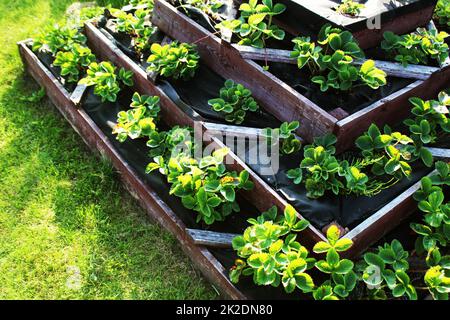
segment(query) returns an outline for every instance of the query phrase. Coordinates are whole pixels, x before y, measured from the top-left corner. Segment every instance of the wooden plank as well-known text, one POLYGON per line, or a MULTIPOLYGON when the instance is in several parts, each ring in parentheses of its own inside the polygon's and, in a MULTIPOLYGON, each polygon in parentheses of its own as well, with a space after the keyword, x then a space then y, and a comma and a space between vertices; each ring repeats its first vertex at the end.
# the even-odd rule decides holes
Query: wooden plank
MULTIPOLYGON (((431 74, 439 70, 440 68, 421 65, 409 65, 405 67, 401 63, 385 61, 375 60, 376 66, 386 72, 388 76, 393 76, 402 78, 424 80, 428 79, 431 74)), ((241 56, 245 59, 257 60, 262 61, 277 62, 293 64, 297 64, 297 60, 295 58, 291 58, 291 51, 287 50, 273 49, 268 48, 266 49, 260 49, 247 46, 232 44, 233 47, 240 52, 241 56)), ((354 65, 360 66, 368 60, 362 59, 354 60, 354 65)))
POLYGON ((338 137, 338 150, 345 150, 354 146, 354 140, 362 133, 367 130, 372 123, 382 126, 386 124, 393 125, 406 118, 410 115, 411 106, 409 102, 409 98, 414 97, 419 97, 425 100, 435 99, 440 91, 446 88, 450 82, 450 67, 446 67, 433 74, 425 81, 417 80, 406 87, 388 96, 336 123, 336 127, 334 132, 338 137))
POLYGON ((70 98, 72 102, 73 102, 75 106, 79 106, 83 97, 85 92, 86 92, 87 86, 83 84, 79 84, 72 93, 70 98))
POLYGON ((366 27, 356 32, 352 32, 362 49, 365 49, 375 47, 379 45, 383 39, 384 32, 391 31, 397 34, 404 34, 413 31, 418 26, 423 26, 427 24, 432 17, 435 5, 431 5, 418 11, 412 12, 399 16, 381 21, 381 28, 368 28, 366 27))
MULTIPOLYGON (((231 125, 227 125, 215 123, 207 122, 203 122, 202 125, 205 131, 208 131, 209 135, 214 136, 220 136, 224 137, 227 136, 231 136, 239 138, 245 138, 252 139, 265 138, 266 136, 265 129, 249 127, 231 125)), ((304 142, 302 138, 294 134, 295 138, 302 143, 304 142)), ((278 140, 283 141, 283 137, 278 140)))
POLYGON ((239 236, 238 234, 222 233, 204 230, 192 229, 187 229, 188 234, 192 238, 194 243, 198 245, 210 247, 221 248, 232 248, 232 241, 235 237, 239 236))
POLYGON ((214 135, 227 136, 225 135, 233 136, 241 138, 256 138, 264 136, 264 129, 240 126, 228 125, 220 124, 216 123, 204 122, 203 127, 208 131, 210 135, 214 135))
POLYGON ((444 159, 450 161, 450 149, 428 147, 427 149, 428 149, 435 158, 444 159))
MULTIPOLYGON (((345 256, 355 257, 362 253, 367 248, 371 245, 376 242, 374 235, 379 239, 386 234, 414 212, 417 210, 417 203, 413 198, 414 193, 421 188, 421 182, 419 181, 410 187, 400 195, 393 200, 363 222, 348 232, 345 237, 353 240, 354 244, 348 251, 343 254, 345 256)), ((435 174, 437 171, 433 171, 430 175, 435 174)))
MULTIPOLYGON (((397 77, 409 79, 425 80, 429 78, 431 74, 432 74, 440 70, 440 68, 421 65, 409 65, 405 67, 401 63, 385 61, 375 60, 376 67, 384 71, 388 76, 392 76, 397 77)), ((355 60, 355 65, 360 66, 367 60, 355 60)))
POLYGON ((275 77, 269 72, 264 71, 262 67, 253 61, 242 58, 237 50, 190 19, 177 11, 174 7, 164 1, 156 0, 154 4, 154 9, 152 19, 153 24, 157 25, 167 35, 182 42, 196 43, 202 62, 217 73, 226 78, 232 79, 250 89, 253 95, 263 108, 281 121, 300 121, 300 127, 297 133, 310 142, 314 137, 333 130, 334 125, 337 120, 315 104, 275 77))
POLYGON ((77 109, 70 99, 70 95, 54 76, 43 65, 33 53, 25 45, 20 44, 19 49, 26 66, 31 75, 41 86, 45 88, 49 98, 88 146, 110 160, 114 166, 120 173, 120 177, 133 196, 137 198, 139 202, 146 210, 149 216, 174 235, 180 243, 181 247, 203 274, 223 292, 230 299, 248 299, 245 295, 234 286, 228 278, 226 270, 207 248, 197 246, 185 232, 186 227, 166 203, 162 201, 154 190, 139 178, 137 174, 118 153, 108 139, 103 133, 82 109, 77 109))
POLYGON ((330 110, 330 114, 336 118, 336 119, 340 120, 345 118, 351 115, 340 107, 335 109, 334 108, 331 112, 330 110))
POLYGON ((243 45, 236 44, 232 44, 232 47, 239 51, 243 59, 257 60, 260 61, 276 62, 292 64, 297 64, 297 59, 291 57, 291 51, 287 50, 269 48, 265 48, 261 49, 243 45))

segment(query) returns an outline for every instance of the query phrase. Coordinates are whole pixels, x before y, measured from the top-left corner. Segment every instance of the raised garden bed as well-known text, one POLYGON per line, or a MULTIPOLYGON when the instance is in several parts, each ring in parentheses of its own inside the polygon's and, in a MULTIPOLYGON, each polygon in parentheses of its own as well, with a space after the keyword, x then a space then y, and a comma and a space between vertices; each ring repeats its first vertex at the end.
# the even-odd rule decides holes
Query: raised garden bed
POLYGON ((359 98, 366 97, 364 101, 355 104, 346 110, 348 97, 337 98, 332 95, 326 95, 325 103, 321 94, 315 93, 309 94, 310 98, 300 89, 303 85, 299 80, 302 74, 287 63, 277 63, 290 61, 285 55, 279 55, 277 51, 265 50, 263 55, 257 54, 249 47, 244 48, 227 43, 165 1, 155 0, 152 22, 169 36, 180 41, 195 43, 203 60, 208 67, 224 77, 233 79, 250 89, 266 111, 282 121, 300 121, 300 127, 297 132, 303 138, 308 141, 331 131, 338 136, 338 150, 344 150, 352 146, 354 139, 373 123, 380 125, 393 124, 408 115, 408 98, 418 96, 427 99, 433 97, 448 84, 450 77, 450 68, 446 65, 439 69, 425 67, 416 72, 415 66, 400 72, 396 64, 384 63, 392 69, 387 69, 389 84, 384 90, 369 94, 362 92, 359 98), (252 60, 270 60, 274 57, 279 61, 270 63, 269 71, 265 71, 262 64, 252 60), (295 78, 291 77, 293 71, 297 72, 295 78))

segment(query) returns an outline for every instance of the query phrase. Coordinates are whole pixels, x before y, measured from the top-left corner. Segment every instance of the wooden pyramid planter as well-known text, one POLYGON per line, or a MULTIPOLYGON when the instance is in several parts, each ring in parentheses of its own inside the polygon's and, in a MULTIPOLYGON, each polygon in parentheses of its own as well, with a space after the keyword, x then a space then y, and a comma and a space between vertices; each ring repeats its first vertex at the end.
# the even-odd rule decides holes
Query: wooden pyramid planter
MULTIPOLYGON (((21 56, 28 72, 46 91, 49 98, 56 107, 90 148, 104 158, 110 160, 113 165, 120 175, 121 179, 126 187, 148 213, 150 217, 159 223, 176 237, 185 252, 204 275, 210 281, 227 297, 233 299, 262 298, 270 298, 268 294, 274 292, 265 288, 258 288, 263 291, 256 295, 254 284, 242 283, 237 286, 231 283, 228 277, 228 268, 222 260, 225 255, 232 256, 232 252, 228 250, 231 241, 235 234, 214 232, 188 228, 182 220, 158 194, 158 191, 146 183, 142 177, 136 172, 122 155, 117 151, 112 142, 80 106, 80 97, 86 88, 82 86, 77 87, 74 92, 70 93, 66 90, 56 77, 52 74, 29 48, 30 41, 23 41, 18 44, 21 56)), ((393 218, 397 223, 399 217, 409 215, 405 212, 411 212, 415 206, 414 201, 410 198, 419 186, 414 185, 362 225, 345 236, 352 238, 359 250, 372 241, 368 239, 375 231, 379 234, 384 234, 387 230, 386 226, 377 222, 387 222, 390 229, 393 218)), ((306 232, 302 241, 308 239, 310 232, 306 232)), ((321 234, 315 238, 322 238, 321 234)))
MULTIPOLYGON (((250 192, 240 192, 241 197, 256 208, 251 212, 243 212, 236 214, 217 228, 204 229, 202 225, 190 225, 183 215, 173 208, 173 204, 162 196, 158 186, 150 184, 131 164, 108 135, 90 116, 83 108, 83 97, 87 88, 81 84, 72 92, 68 92, 54 74, 44 65, 30 48, 31 41, 27 40, 18 44, 20 53, 28 72, 46 91, 49 98, 90 148, 98 152, 104 157, 110 160, 119 173, 127 188, 146 210, 148 214, 176 237, 186 253, 207 278, 226 296, 233 299, 260 298, 273 298, 279 295, 278 291, 265 288, 257 288, 252 284, 244 282, 234 285, 229 281, 228 270, 236 254, 230 250, 231 240, 236 233, 242 233, 246 227, 242 223, 249 217, 253 217, 275 205, 282 210, 289 203, 286 197, 272 188, 240 158, 231 151, 226 162, 228 170, 238 171, 247 170, 256 187, 250 192)), ((175 103, 158 83, 151 80, 143 68, 131 59, 114 44, 105 32, 92 23, 86 23, 85 28, 88 44, 99 60, 107 60, 119 67, 123 67, 133 72, 135 85, 133 89, 142 94, 159 96, 161 100, 161 117, 168 126, 179 125, 197 127, 214 148, 224 148, 220 134, 235 135, 260 136, 262 130, 209 123, 198 117, 193 117, 175 103)), ((415 183, 407 188, 361 223, 347 231, 345 237, 354 241, 352 249, 346 252, 346 257, 355 257, 412 214, 416 209, 417 204, 411 197, 419 189, 419 183, 415 183)), ((250 87, 251 81, 245 80, 246 71, 256 72, 251 78, 256 88, 259 81, 273 91, 283 85, 266 72, 262 72, 258 64, 243 58, 240 52, 231 46, 223 46, 220 40, 213 37, 206 37, 218 42, 208 42, 212 47, 200 46, 202 58, 214 71, 250 87), (208 56, 207 53, 217 53, 222 59, 223 69, 208 56), (235 58, 238 65, 228 65, 235 58), (243 76, 236 78, 240 72, 243 76)), ((306 115, 310 116, 304 126, 310 130, 317 130, 313 133, 304 132, 306 137, 311 138, 316 135, 335 131, 337 119, 320 109, 298 111, 298 101, 302 101, 305 107, 308 100, 300 95, 292 93, 287 99, 295 109, 278 110, 267 108, 271 103, 266 103, 266 109, 282 120, 289 120, 284 118, 285 113, 292 112, 287 119, 302 119, 302 112, 306 115), (327 125, 326 119, 331 120, 327 125)), ((302 243, 310 249, 318 241, 325 240, 324 231, 311 224, 302 234, 302 243)), ((431 80, 413 82, 409 93, 416 95, 415 90, 428 82, 432 89, 437 91, 440 86, 434 83, 448 76, 448 72, 437 71, 433 75, 434 84, 431 80)), ((184 41, 183 36, 175 37, 171 26, 168 30, 162 29, 171 37, 184 41)), ((259 101, 274 99, 271 95, 264 94, 260 91, 259 101)), ((194 29, 187 29, 199 37, 203 31, 194 25, 194 29)), ((178 17, 172 21, 177 25, 182 21, 178 17)), ((163 2, 156 1, 155 13, 157 6, 163 2)), ((176 28, 182 31, 182 25, 176 28)), ((303 218, 300 212, 299 219, 303 218)), ((277 93, 282 95, 284 91, 277 93)))

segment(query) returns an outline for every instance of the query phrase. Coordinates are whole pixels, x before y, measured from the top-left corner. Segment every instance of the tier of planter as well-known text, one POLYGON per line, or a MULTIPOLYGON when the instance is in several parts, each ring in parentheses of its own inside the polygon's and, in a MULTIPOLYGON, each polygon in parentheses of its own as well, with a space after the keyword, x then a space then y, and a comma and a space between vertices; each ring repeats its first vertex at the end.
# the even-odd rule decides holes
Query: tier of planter
POLYGON ((383 38, 384 31, 390 31, 400 34, 411 32, 420 26, 424 26, 431 20, 437 0, 419 0, 405 1, 379 0, 357 1, 366 5, 358 16, 354 17, 337 13, 335 10, 340 1, 327 0, 282 0, 278 2, 285 4, 287 9, 278 20, 289 23, 281 23, 286 29, 292 33, 298 34, 302 32, 306 26, 317 34, 323 24, 329 23, 337 27, 346 29, 351 31, 360 44, 361 48, 365 49, 379 45, 383 38))
MULTIPOLYGON (((231 45, 206 29, 164 0, 155 0, 152 18, 152 22, 171 38, 184 42, 195 43, 203 61, 208 67, 224 77, 229 78, 244 85, 251 90, 254 96, 265 110, 283 122, 299 120, 301 125, 297 133, 307 141, 330 132, 335 134, 338 139, 337 149, 343 151, 354 145, 354 140, 373 123, 380 125, 388 124, 392 125, 409 115, 410 105, 408 99, 415 96, 419 96, 425 99, 432 99, 450 83, 450 64, 446 63, 437 69, 425 67, 425 72, 412 72, 404 69, 401 74, 403 78, 409 78, 409 84, 351 114, 339 108, 327 112, 324 107, 315 103, 284 82, 269 71, 265 71, 262 65, 253 60, 248 59, 250 49, 243 52, 238 46, 231 45), (416 81, 410 77, 421 79, 416 81)), ((281 57, 274 55, 265 55, 265 59, 274 59, 278 61, 281 57)), ((390 63, 394 70, 390 70, 390 74, 398 75, 395 64, 390 63)), ((409 69, 416 70, 416 66, 409 69)))

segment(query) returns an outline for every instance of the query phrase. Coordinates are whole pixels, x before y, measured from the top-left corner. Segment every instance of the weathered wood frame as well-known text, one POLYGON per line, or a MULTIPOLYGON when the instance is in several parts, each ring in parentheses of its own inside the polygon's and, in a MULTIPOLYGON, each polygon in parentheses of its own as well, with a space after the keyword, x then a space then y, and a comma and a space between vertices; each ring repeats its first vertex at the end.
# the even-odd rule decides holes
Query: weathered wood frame
MULTIPOLYGON (((115 149, 109 140, 90 118, 83 109, 77 107, 85 87, 80 85, 71 95, 66 90, 29 48, 29 41, 23 41, 18 44, 21 56, 28 71, 32 76, 46 91, 49 98, 90 148, 98 152, 104 157, 110 160, 119 173, 126 187, 147 211, 150 216, 173 234, 180 242, 182 248, 209 280, 215 284, 226 296, 235 299, 243 299, 247 297, 229 281, 226 270, 207 248, 201 245, 167 204, 162 201, 154 190, 144 182, 115 149)), ((88 24, 85 29, 89 39, 89 44, 98 57, 107 59, 119 66, 124 67, 133 71, 136 89, 142 93, 160 95, 163 117, 168 124, 192 125, 192 121, 183 114, 178 112, 177 108, 169 98, 157 87, 147 80, 145 72, 140 72, 141 68, 137 65, 104 37, 94 38, 88 32, 95 32, 96 28, 88 24)), ((387 232, 413 211, 415 204, 410 196, 419 188, 417 184, 411 187, 369 219, 346 235, 355 241, 355 246, 348 252, 348 256, 355 256, 387 232), (388 225, 380 223, 388 221, 388 225)), ((261 212, 274 204, 283 209, 287 203, 283 198, 270 188, 255 174, 250 170, 242 160, 231 154, 232 161, 228 168, 239 171, 243 169, 248 170, 256 186, 254 191, 244 194, 261 212)), ((320 240, 324 240, 324 235, 313 226, 303 232, 303 241, 308 247, 320 240)), ((222 142, 211 135, 212 143, 219 147, 223 147, 222 142)), ((209 128, 203 122, 202 127, 209 128)))
POLYGON ((169 36, 180 41, 195 43, 203 61, 208 67, 224 77, 232 79, 248 87, 264 109, 282 121, 288 121, 299 120, 301 125, 297 133, 307 141, 311 141, 316 136, 331 132, 338 137, 338 150, 344 150, 352 146, 355 139, 373 123, 380 125, 393 124, 408 116, 410 109, 408 99, 414 96, 419 96, 425 99, 434 98, 446 83, 450 83, 450 66, 448 65, 433 73, 425 80, 419 80, 355 113, 349 115, 341 110, 335 110, 327 112, 279 79, 252 60, 248 59, 234 46, 221 39, 207 30, 163 0, 155 0, 152 21, 156 25, 169 36))

